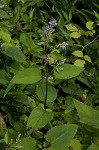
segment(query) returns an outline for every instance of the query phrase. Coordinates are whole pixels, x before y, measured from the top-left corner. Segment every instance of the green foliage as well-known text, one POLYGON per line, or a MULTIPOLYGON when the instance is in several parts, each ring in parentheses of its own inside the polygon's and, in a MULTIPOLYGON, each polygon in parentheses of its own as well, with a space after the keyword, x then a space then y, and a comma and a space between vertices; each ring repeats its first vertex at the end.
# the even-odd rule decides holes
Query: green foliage
MULTIPOLYGON (((46 84, 45 83, 41 83, 37 86, 36 91, 36 93, 40 100, 43 101, 44 101, 46 93, 46 84)), ((48 86, 47 98, 47 102, 53 102, 57 97, 57 92, 53 86, 49 85, 48 86)))
POLYGON ((84 69, 85 68, 81 68, 70 64, 65 64, 61 66, 58 66, 55 71, 55 74, 56 78, 61 79, 67 79, 75 77, 79 75, 84 69))
POLYGON ((99 116, 98 118, 99 109, 99 44, 98 40, 99 36, 99 32, 98 28, 99 22, 99 2, 96 0, 87 1, 83 0, 78 1, 76 0, 68 1, 70 0, 59 0, 57 1, 53 0, 49 1, 39 0, 1 0, 0 3, 0 148, 3 150, 17 150, 21 149, 26 150, 68 150, 72 149, 77 150, 99 150, 99 116))
POLYGON ((44 110, 43 108, 38 106, 39 107, 34 108, 30 115, 28 119, 27 126, 29 127, 33 127, 31 128, 38 130, 36 129, 42 128, 47 124, 53 119, 53 113, 52 112, 48 110, 44 110))
POLYGON ((95 128, 99 129, 99 121, 98 123, 99 119, 99 116, 98 115, 99 111, 98 110, 94 110, 92 107, 88 106, 87 106, 84 104, 80 102, 76 101, 74 101, 75 106, 78 112, 78 114, 80 118, 80 122, 90 125, 95 128))
POLYGON ((21 84, 32 84, 39 81, 41 79, 41 75, 40 70, 39 68, 36 68, 36 66, 34 67, 28 68, 18 72, 12 79, 11 81, 12 83, 21 84))
POLYGON ((51 148, 55 150, 60 150, 65 147, 68 146, 75 135, 75 134, 77 130, 77 125, 69 124, 65 125, 61 125, 54 127, 48 131, 47 135, 46 136, 46 140, 50 142, 51 144, 51 148))

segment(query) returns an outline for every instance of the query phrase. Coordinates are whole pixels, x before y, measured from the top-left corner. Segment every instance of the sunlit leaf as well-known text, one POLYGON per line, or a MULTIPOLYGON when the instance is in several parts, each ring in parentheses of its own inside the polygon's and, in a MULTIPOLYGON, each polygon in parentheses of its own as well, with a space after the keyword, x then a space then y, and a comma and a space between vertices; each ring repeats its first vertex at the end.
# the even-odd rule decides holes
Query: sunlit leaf
POLYGON ((0 40, 1 38, 4 42, 8 42, 8 44, 11 40, 11 37, 10 33, 6 30, 2 29, 0 29, 0 40))
POLYGON ((77 59, 74 63, 74 65, 80 67, 84 67, 85 63, 85 61, 80 59, 77 59))
POLYGON ((69 35, 73 38, 78 38, 82 35, 78 32, 73 32, 69 35))
POLYGON ((85 55, 84 58, 85 60, 91 63, 92 63, 91 57, 87 55, 85 55))
POLYGON ((72 53, 74 56, 83 57, 83 52, 78 50, 76 51, 75 51, 72 53))
POLYGON ((78 31, 77 27, 71 24, 66 25, 64 26, 68 29, 66 30, 73 31, 78 31))
POLYGON ((90 21, 89 20, 86 24, 86 26, 89 30, 93 30, 93 26, 94 22, 90 21))

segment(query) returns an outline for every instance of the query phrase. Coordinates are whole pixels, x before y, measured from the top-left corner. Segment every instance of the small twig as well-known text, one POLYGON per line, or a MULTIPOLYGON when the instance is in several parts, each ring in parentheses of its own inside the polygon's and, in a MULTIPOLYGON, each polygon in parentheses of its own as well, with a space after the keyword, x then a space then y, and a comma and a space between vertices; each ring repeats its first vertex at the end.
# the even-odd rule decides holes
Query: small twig
POLYGON ((87 44, 82 48, 82 51, 89 45, 95 41, 99 36, 99 34, 96 38, 87 44))

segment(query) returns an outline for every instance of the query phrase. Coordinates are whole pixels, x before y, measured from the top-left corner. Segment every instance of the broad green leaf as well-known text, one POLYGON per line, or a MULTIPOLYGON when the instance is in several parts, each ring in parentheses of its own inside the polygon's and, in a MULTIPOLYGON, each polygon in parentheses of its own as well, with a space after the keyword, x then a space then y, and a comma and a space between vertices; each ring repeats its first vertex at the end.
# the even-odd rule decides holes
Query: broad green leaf
POLYGON ((54 71, 54 75, 55 75, 57 79, 67 79, 75 77, 79 75, 79 74, 85 69, 71 64, 63 64, 65 65, 57 66, 57 70, 54 71))
POLYGON ((71 24, 66 25, 64 26, 68 29, 66 30, 73 31, 78 31, 77 27, 71 24))
POLYGON ((32 84, 39 81, 41 78, 41 72, 39 68, 34 68, 36 67, 32 68, 28 68, 18 72, 12 79, 11 81, 12 83, 21 84, 32 84))
POLYGON ((54 112, 45 110, 41 107, 39 106, 35 108, 34 108, 30 115, 28 119, 27 125, 28 127, 32 127, 33 129, 37 129, 42 128, 50 122, 53 118, 53 113, 54 112))
POLYGON ((88 147, 87 150, 99 150, 99 144, 97 144, 99 143, 95 144, 94 143, 88 147))
POLYGON ((74 103, 77 110, 78 114, 80 118, 80 122, 84 123, 85 124, 89 125, 95 128, 99 129, 99 111, 92 108, 93 107, 88 106, 85 104, 76 100, 74 100, 74 103))
MULTIPOLYGON (((46 92, 46 84, 45 83, 41 83, 37 86, 36 91, 36 93, 40 100, 43 101, 45 100, 46 92)), ((47 102, 51 102, 55 100, 57 97, 57 92, 55 88, 50 85, 48 85, 47 98, 47 102)))
POLYGON ((36 143, 35 139, 30 137, 26 137, 26 138, 21 139, 21 144, 20 142, 21 150, 36 150, 36 143))
POLYGON ((85 55, 84 58, 85 60, 91 63, 92 63, 91 57, 87 55, 85 55))
POLYGON ((16 47, 6 47, 4 51, 3 52, 4 54, 10 57, 14 60, 18 61, 19 62, 26 63, 26 58, 22 51, 16 47))
POLYGON ((64 146, 69 146, 69 145, 71 142, 76 133, 77 129, 78 126, 74 124, 66 124, 62 125, 56 126, 49 130, 46 135, 46 140, 50 143, 52 148, 55 150, 62 150, 62 148, 66 147, 64 146))
POLYGON ((2 29, 0 29, 0 40, 1 38, 4 42, 8 42, 8 44, 11 40, 11 37, 10 33, 6 30, 2 29))
POLYGON ((74 38, 78 38, 82 35, 78 32, 72 32, 70 35, 70 37, 74 38))
POLYGON ((0 9, 0 18, 9 19, 10 17, 9 16, 4 10, 0 9))
POLYGON ((77 59, 74 63, 74 65, 80 67, 84 67, 85 63, 85 61, 80 59, 77 59))
POLYGON ((83 52, 78 50, 76 51, 75 51, 72 53, 74 56, 83 57, 83 52))
POLYGON ((89 30, 93 30, 93 26, 94 22, 90 21, 89 20, 86 24, 86 26, 89 30))

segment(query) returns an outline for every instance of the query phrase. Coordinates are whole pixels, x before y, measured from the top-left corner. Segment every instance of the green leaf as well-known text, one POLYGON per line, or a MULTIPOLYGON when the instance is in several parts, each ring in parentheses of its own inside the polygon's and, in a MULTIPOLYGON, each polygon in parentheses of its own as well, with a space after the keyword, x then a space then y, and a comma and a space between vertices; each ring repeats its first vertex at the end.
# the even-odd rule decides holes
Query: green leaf
POLYGON ((26 47, 31 48, 32 45, 34 44, 30 34, 28 33, 21 33, 20 38, 20 40, 26 47))
POLYGON ((20 145, 21 147, 22 145, 21 150, 36 150, 36 143, 35 139, 30 137, 26 137, 26 138, 21 139, 21 143, 20 145))
POLYGON ((0 9, 0 18, 9 19, 10 17, 9 16, 4 10, 0 9))
POLYGON ((10 141, 10 136, 8 130, 7 130, 4 137, 4 141, 6 142, 7 145, 10 141))
POLYGON ((82 35, 78 32, 73 32, 69 35, 74 38, 78 38, 82 35))
POLYGON ((86 24, 86 26, 89 30, 93 30, 93 26, 94 22, 90 21, 89 20, 86 24))
POLYGON ((12 83, 21 84, 32 84, 39 81, 41 78, 41 72, 39 68, 34 68, 36 67, 32 68, 28 68, 18 72, 12 79, 11 81, 12 83))
POLYGON ((26 1, 30 1, 32 6, 36 4, 37 3, 44 1, 45 0, 28 0, 26 1))
POLYGON ((28 119, 27 125, 28 127, 32 127, 33 129, 37 129, 42 128, 46 125, 53 119, 53 115, 52 111, 48 111, 43 109, 43 108, 39 106, 35 108, 34 108, 30 115, 28 119))
POLYGON ((78 50, 76 51, 75 51, 72 53, 74 56, 83 57, 83 52, 78 50))
POLYGON ((10 33, 6 30, 2 29, 0 29, 0 40, 1 38, 4 42, 8 42, 8 44, 11 40, 11 37, 10 33))
POLYGON ((64 149, 64 147, 69 145, 74 136, 75 136, 77 129, 78 126, 74 124, 67 124, 67 125, 66 124, 62 125, 56 126, 51 129, 47 132, 46 139, 49 143, 50 141, 51 147, 52 149, 57 150, 62 150, 63 147, 64 149))
POLYGON ((99 14, 95 11, 93 11, 96 18, 99 20, 99 14))
POLYGON ((84 58, 85 60, 91 63, 92 63, 91 57, 87 55, 85 55, 84 58))
POLYGON ((98 144, 91 143, 93 144, 89 146, 87 150, 99 150, 99 144, 97 143, 98 144))
POLYGON ((99 129, 99 114, 98 116, 99 112, 99 111, 92 108, 93 107, 88 106, 85 104, 76 100, 74 100, 74 103, 77 110, 78 114, 80 118, 80 122, 84 123, 85 124, 89 125, 95 128, 99 129))
POLYGON ((66 30, 73 31, 78 31, 77 27, 71 24, 66 25, 64 26, 68 29, 66 30))
POLYGON ((6 72, 4 70, 0 70, 0 85, 4 85, 7 86, 9 82, 7 79, 8 79, 6 75, 6 72))
POLYGON ((86 78, 78 77, 77 80, 88 86, 90 88, 92 88, 91 85, 90 81, 86 78))
POLYGON ((10 90, 15 84, 10 82, 5 91, 3 98, 5 97, 10 90))
POLYGON ((57 70, 54 71, 54 75, 55 75, 57 79, 67 79, 75 77, 79 75, 79 74, 85 69, 71 64, 63 64, 65 65, 57 66, 57 70))
MULTIPOLYGON (((45 83, 41 83, 37 86, 36 91, 36 93, 40 100, 43 101, 45 100, 46 92, 46 84, 45 83)), ((57 97, 57 92, 55 88, 50 85, 48 85, 47 99, 47 102, 53 102, 57 97)))
POLYGON ((14 60, 18 61, 19 62, 26 63, 26 58, 22 51, 16 47, 6 47, 4 51, 3 52, 4 54, 10 57, 14 60))
MULTIPOLYGON (((75 150, 82 150, 82 145, 81 145, 79 140, 75 139, 73 139, 70 144, 71 147, 75 150)), ((67 148, 67 150, 68 150, 68 149, 67 148)))
POLYGON ((84 67, 85 63, 85 61, 80 59, 77 59, 74 63, 74 65, 80 67, 84 67))

